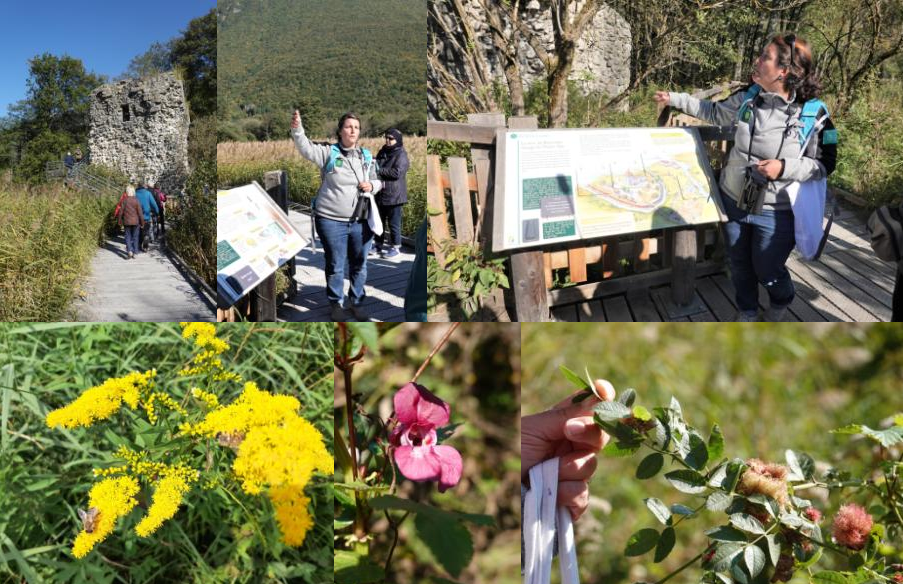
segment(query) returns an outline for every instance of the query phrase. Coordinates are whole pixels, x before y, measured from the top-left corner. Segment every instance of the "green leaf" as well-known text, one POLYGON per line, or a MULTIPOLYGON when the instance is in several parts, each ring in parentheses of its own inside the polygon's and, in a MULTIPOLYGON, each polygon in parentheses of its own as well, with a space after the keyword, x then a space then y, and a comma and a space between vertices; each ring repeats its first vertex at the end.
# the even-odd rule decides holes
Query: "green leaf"
POLYGON ((745 545, 737 543, 727 542, 718 544, 712 559, 713 568, 717 572, 724 572, 730 569, 732 560, 743 551, 745 545))
POLYGON ((750 545, 744 550, 744 559, 750 575, 754 578, 764 569, 766 562, 766 558, 764 553, 758 546, 750 545))
POLYGON ((711 511, 718 512, 726 510, 731 504, 733 497, 732 495, 719 491, 714 491, 706 498, 706 508, 711 511))
POLYGON ((667 506, 660 500, 656 498, 646 498, 645 501, 647 507, 652 513, 662 524, 667 525, 671 517, 671 513, 667 506))
POLYGON ((684 505, 678 504, 673 504, 670 508, 672 514, 686 516, 688 517, 696 514, 696 511, 684 505))
POLYGON ((367 584, 381 581, 385 576, 383 568, 373 563, 368 557, 345 551, 336 551, 334 557, 334 562, 335 580, 336 584, 367 584))
POLYGON ((656 452, 648 455, 641 461, 636 471, 636 478, 643 480, 651 478, 658 474, 664 464, 664 458, 661 454, 656 452))
POLYGON ((812 582, 815 584, 847 584, 848 581, 847 576, 839 572, 831 571, 822 571, 812 575, 812 582))
POLYGON ((617 420, 628 417, 631 415, 630 409, 619 402, 601 402, 594 407, 594 413, 597 418, 604 421, 610 421, 617 420))
POLYGON ((741 475, 746 468, 746 463, 739 459, 735 459, 727 464, 725 477, 722 483, 722 488, 727 491, 732 493, 736 487, 741 475))
POLYGON ((435 558, 445 569, 448 573, 457 578, 465 567, 470 563, 473 555, 473 545, 472 538, 468 530, 459 521, 452 519, 439 519, 436 515, 417 514, 415 521, 415 526, 420 537, 427 545, 435 558))
POLYGON ((682 418, 682 409, 677 399, 672 396, 669 408, 674 411, 677 416, 682 418))
POLYGON ((779 560, 781 547, 779 542, 777 540, 777 536, 773 534, 770 534, 765 537, 766 544, 771 561, 772 565, 777 565, 779 560))
POLYGON ((575 373, 563 365, 560 365, 559 369, 566 379, 574 385, 579 389, 589 390, 590 388, 586 381, 579 376, 575 373))
POLYGON ((654 562, 658 563, 666 559, 674 547, 676 540, 675 530, 671 527, 667 527, 662 533, 656 546, 654 557, 654 562))
POLYGON ((449 511, 407 499, 403 499, 392 495, 382 495, 369 501, 369 505, 373 508, 378 510, 387 509, 394 509, 435 516, 444 517, 449 517, 453 519, 468 521, 477 525, 486 526, 495 526, 495 521, 492 516, 481 514, 472 514, 459 512, 449 511))
POLYGON ((584 390, 584 391, 576 395, 572 398, 571 403, 579 403, 595 395, 591 390, 584 390))
POLYGON ((652 415, 645 407, 641 406, 633 406, 632 411, 633 417, 642 421, 648 421, 652 419, 652 415))
POLYGON ((676 470, 665 474, 664 477, 679 491, 689 494, 698 494, 702 493, 706 490, 706 486, 704 477, 695 471, 689 470, 676 470))
POLYGON ((617 401, 623 404, 628 408, 632 407, 637 395, 635 390, 632 388, 627 388, 618 396, 617 401))
POLYGON ((649 528, 644 528, 632 534, 627 543, 624 554, 626 556, 638 556, 646 553, 654 548, 658 542, 659 538, 659 534, 657 530, 649 528))
POLYGON ((724 449, 724 439, 720 428, 718 424, 714 424, 711 431, 707 446, 709 460, 716 461, 720 459, 723 455, 724 449))
POLYGON ((709 530, 704 533, 711 539, 716 541, 729 542, 747 542, 747 536, 741 531, 729 525, 724 525, 709 530))
POLYGON ((2 389, 0 401, 0 453, 5 452, 8 438, 7 433, 7 427, 12 393, 11 391, 14 386, 14 364, 11 363, 4 366, 0 372, 0 389, 2 389))
POLYGON ((338 520, 334 519, 334 531, 343 529, 349 527, 353 525, 353 520, 338 520))
POLYGON ((642 441, 633 441, 611 440, 601 451, 605 456, 620 457, 631 456, 640 449, 642 445, 642 441))
POLYGON ((764 534, 765 530, 762 524, 755 518, 750 515, 743 513, 735 513, 730 516, 730 523, 739 529, 754 534, 764 534))
POLYGON ((694 432, 689 435, 689 444, 690 448, 688 453, 684 460, 690 467, 696 470, 702 470, 705 466, 708 460, 708 450, 706 445, 702 438, 694 432))
POLYGON ((388 492, 391 486, 387 485, 369 485, 360 481, 355 481, 357 482, 343 483, 336 482, 334 485, 337 489, 347 492, 357 492, 367 496, 372 496, 383 493, 388 492))
POLYGON ((895 425, 899 426, 903 426, 903 414, 899 414, 894 417, 894 421, 895 425))

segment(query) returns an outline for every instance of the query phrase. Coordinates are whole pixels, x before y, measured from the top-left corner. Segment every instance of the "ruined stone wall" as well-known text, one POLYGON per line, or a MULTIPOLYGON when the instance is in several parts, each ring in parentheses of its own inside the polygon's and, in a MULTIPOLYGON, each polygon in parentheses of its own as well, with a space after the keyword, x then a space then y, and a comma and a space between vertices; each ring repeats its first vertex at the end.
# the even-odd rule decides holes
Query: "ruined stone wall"
MULTIPOLYGON (((626 89, 630 81, 631 33, 629 24, 612 8, 603 5, 577 43, 575 62, 568 79, 576 82, 584 93, 599 92, 612 97, 626 89)), ((504 83, 504 72, 500 56, 493 44, 492 36, 479 0, 462 0, 462 4, 479 43, 479 49, 491 68, 493 75, 504 83)), ((543 44, 546 51, 552 52, 554 48, 554 36, 551 11, 535 0, 530 0, 521 10, 521 20, 543 44)), ((520 39, 518 49, 521 73, 525 92, 536 82, 546 78, 546 72, 543 64, 525 39, 520 39)), ((431 26, 431 33, 439 46, 439 52, 449 69, 456 72, 460 78, 467 78, 466 68, 461 65, 462 57, 451 43, 443 43, 442 34, 435 34, 431 26)), ((457 29, 451 9, 439 2, 440 11, 446 24, 457 29)), ((438 110, 435 91, 428 91, 429 109, 432 118, 438 110)), ((436 76, 430 70, 429 85, 438 83, 436 76)), ((506 22, 506 36, 510 36, 510 24, 506 22)), ((578 2, 576 10, 583 4, 578 2)))
POLYGON ((187 148, 189 117, 182 84, 172 73, 166 73, 150 78, 120 81, 116 83, 104 85, 94 90, 91 103, 89 145, 91 162, 117 168, 136 181, 147 180, 158 183, 165 192, 177 192, 183 188, 189 172, 187 148))

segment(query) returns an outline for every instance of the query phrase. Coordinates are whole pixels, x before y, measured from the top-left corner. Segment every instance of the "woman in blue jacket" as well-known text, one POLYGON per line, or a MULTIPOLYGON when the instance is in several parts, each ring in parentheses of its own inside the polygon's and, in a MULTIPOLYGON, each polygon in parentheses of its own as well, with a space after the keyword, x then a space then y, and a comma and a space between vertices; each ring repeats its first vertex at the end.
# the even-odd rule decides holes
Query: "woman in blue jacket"
POLYGON ((407 200, 406 174, 410 166, 408 157, 403 145, 403 136, 399 130, 392 128, 385 132, 385 145, 381 148, 376 157, 379 177, 383 182, 382 191, 375 197, 385 233, 375 236, 375 252, 385 259, 398 256, 401 243, 401 229, 402 209, 407 200))

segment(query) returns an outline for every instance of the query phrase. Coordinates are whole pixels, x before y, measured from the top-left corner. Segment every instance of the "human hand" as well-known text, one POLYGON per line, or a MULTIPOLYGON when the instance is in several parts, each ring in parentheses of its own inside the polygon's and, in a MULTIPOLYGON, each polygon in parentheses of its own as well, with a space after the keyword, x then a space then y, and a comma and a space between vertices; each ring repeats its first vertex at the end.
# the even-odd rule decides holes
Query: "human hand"
POLYGON ((364 181, 359 183, 359 189, 364 192, 371 192, 373 187, 371 183, 369 182, 364 181))
POLYGON ((295 109, 293 116, 291 126, 292 129, 297 129, 302 127, 301 119, 299 111, 295 109))
POLYGON ((767 160, 763 160, 757 163, 757 168, 760 173, 761 174, 770 180, 774 180, 778 178, 782 172, 783 164, 780 160, 772 159, 767 160))
MULTIPOLYGON (((522 482, 526 484, 530 468, 549 458, 559 457, 559 479, 557 504, 568 508, 572 518, 576 520, 586 511, 589 501, 587 482, 597 468, 596 454, 610 439, 593 421, 592 410, 599 401, 595 396, 574 405, 571 399, 582 391, 574 394, 547 411, 522 418, 521 456, 522 482)), ((614 388, 607 380, 595 380, 596 390, 605 401, 611 401, 615 396, 614 388)))
POLYGON ((656 91, 656 92, 653 98, 656 102, 664 106, 670 105, 670 97, 669 92, 665 91, 656 91))

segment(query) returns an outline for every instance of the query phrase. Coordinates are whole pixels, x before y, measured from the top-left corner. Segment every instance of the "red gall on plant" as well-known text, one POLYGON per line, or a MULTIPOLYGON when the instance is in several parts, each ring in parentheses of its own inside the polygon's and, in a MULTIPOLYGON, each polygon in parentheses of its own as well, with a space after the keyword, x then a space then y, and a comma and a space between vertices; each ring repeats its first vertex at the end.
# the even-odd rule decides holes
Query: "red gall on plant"
POLYGON ((835 517, 833 532, 834 539, 837 543, 854 550, 861 550, 866 543, 873 524, 873 519, 864 508, 854 503, 842 505, 835 517))

